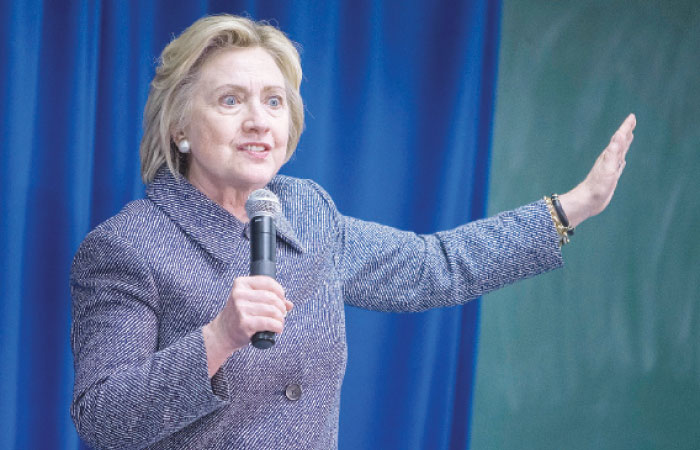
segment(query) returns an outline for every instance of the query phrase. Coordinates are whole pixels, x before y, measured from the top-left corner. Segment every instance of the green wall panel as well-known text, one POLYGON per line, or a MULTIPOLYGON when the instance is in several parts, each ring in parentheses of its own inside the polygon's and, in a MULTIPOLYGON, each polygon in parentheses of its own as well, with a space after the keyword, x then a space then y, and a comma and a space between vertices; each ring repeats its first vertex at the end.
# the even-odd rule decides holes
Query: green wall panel
POLYGON ((488 295, 483 302, 471 444, 473 449, 700 449, 700 182, 700 1, 562 1, 504 0, 489 208, 491 214, 529 202, 551 192, 565 192, 581 180, 626 114, 636 112, 638 124, 625 172, 609 209, 581 225, 569 246, 564 247, 565 268, 488 295))

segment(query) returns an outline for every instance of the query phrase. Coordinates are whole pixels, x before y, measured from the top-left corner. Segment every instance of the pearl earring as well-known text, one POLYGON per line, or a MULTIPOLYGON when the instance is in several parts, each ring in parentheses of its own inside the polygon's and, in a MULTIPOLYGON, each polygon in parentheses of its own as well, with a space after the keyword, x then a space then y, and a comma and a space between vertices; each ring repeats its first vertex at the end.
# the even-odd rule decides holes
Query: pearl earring
POLYGON ((187 139, 183 139, 177 144, 178 148, 181 153, 189 153, 190 151, 190 144, 188 140, 187 139))

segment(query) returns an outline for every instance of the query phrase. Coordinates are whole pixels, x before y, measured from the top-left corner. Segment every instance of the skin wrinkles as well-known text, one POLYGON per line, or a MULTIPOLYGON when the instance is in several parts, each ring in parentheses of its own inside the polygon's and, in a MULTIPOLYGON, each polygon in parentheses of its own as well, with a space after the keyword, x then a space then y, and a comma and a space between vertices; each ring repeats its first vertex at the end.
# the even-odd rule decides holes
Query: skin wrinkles
POLYGON ((176 141, 188 139, 191 145, 191 150, 187 176, 188 180, 206 195, 242 221, 247 221, 244 204, 252 190, 264 187, 276 174, 285 161, 289 131, 289 111, 287 102, 284 77, 272 58, 263 48, 229 48, 214 56, 203 65, 193 94, 192 109, 188 124, 176 137, 176 141))

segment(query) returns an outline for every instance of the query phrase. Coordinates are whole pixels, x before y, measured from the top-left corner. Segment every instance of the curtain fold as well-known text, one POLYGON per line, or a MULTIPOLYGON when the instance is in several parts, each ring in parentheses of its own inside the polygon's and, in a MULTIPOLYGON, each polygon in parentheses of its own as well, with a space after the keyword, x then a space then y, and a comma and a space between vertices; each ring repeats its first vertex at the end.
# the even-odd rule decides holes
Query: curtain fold
MULTIPOLYGON (((73 372, 69 338, 70 302, 68 275, 73 254, 88 230, 118 211, 128 201, 143 195, 138 157, 142 113, 158 54, 171 38, 204 14, 229 12, 272 21, 300 45, 305 77, 301 88, 307 111, 306 129, 296 154, 281 172, 313 179, 329 190, 342 213, 424 233, 445 229, 482 216, 485 210, 499 32, 500 1, 476 0, 438 3, 414 1, 298 2, 206 1, 177 3, 159 0, 135 2, 107 1, 58 2, 28 0, 0 3, 0 103, 2 120, 0 124, 0 226, 1 260, 0 359, 4 371, 0 377, 0 448, 77 448, 81 446, 69 416, 73 372)), ((391 315, 346 308, 349 364, 342 394, 340 448, 467 448, 478 323, 478 301, 464 306, 411 315, 391 315)))

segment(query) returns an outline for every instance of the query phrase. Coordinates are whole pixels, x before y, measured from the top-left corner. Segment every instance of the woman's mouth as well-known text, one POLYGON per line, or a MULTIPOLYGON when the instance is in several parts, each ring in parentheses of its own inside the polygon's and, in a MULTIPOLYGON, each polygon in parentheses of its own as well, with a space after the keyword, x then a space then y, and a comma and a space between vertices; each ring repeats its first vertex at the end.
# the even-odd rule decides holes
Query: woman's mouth
POLYGON ((238 146, 238 149, 247 153, 253 157, 263 159, 267 156, 270 150, 270 146, 262 143, 247 143, 238 146))
POLYGON ((243 146, 243 150, 250 152, 262 152, 268 149, 263 145, 248 144, 243 146))

